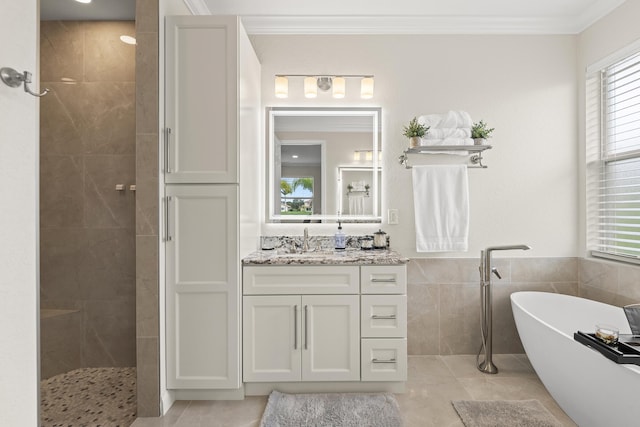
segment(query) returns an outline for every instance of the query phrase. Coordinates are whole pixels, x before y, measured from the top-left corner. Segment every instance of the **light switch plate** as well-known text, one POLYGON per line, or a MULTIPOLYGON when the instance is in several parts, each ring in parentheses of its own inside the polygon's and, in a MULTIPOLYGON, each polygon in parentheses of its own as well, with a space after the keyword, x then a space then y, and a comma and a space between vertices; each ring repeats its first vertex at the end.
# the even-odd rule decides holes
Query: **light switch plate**
POLYGON ((396 209, 388 209, 388 224, 391 225, 397 225, 399 222, 398 214, 398 210, 396 209))

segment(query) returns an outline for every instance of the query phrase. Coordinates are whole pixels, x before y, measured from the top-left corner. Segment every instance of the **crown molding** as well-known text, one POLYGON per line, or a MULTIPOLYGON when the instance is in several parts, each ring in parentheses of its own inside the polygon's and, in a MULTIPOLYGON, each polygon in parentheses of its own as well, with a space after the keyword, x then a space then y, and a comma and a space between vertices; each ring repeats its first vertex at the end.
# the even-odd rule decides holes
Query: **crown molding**
POLYGON ((247 33, 259 35, 274 35, 307 34, 311 35, 348 34, 356 35, 385 34, 576 34, 575 24, 569 22, 565 19, 555 18, 484 17, 387 16, 243 16, 242 20, 247 33))
POLYGON ((212 14, 209 8, 206 4, 204 0, 183 0, 185 4, 189 10, 193 15, 210 15, 212 14))
MULTIPOLYGON (((263 35, 338 35, 449 34, 578 34, 625 2, 627 0, 610 0, 595 2, 578 16, 519 17, 515 16, 438 16, 416 15, 372 15, 368 16, 344 15, 242 15, 242 22, 248 34, 263 35)), ((212 13, 205 0, 182 0, 193 15, 211 15, 212 13)))

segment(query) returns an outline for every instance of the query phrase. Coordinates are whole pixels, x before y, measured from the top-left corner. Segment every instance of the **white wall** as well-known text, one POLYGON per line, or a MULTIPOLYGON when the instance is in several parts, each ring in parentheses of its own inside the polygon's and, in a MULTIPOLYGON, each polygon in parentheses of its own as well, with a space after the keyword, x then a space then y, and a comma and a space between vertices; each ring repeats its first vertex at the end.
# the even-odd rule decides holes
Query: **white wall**
MULTIPOLYGON (((440 256, 455 257, 478 257, 482 247, 499 244, 528 243, 535 249, 522 255, 537 257, 572 256, 577 255, 577 117, 576 36, 265 36, 255 36, 251 38, 262 65, 262 106, 382 106, 383 194, 383 215, 388 207, 399 209, 400 225, 382 225, 390 235, 393 248, 410 257, 440 256), (495 147, 485 153, 488 170, 469 169, 471 217, 469 251, 465 253, 419 254, 415 252, 414 221, 411 173, 397 163, 397 157, 408 145, 401 128, 415 115, 446 112, 451 109, 467 110, 475 120, 483 119, 496 129, 490 142, 495 147), (288 74, 375 74, 375 94, 372 100, 360 100, 358 80, 347 80, 347 98, 336 101, 327 94, 321 94, 312 101, 302 96, 302 82, 290 78, 289 99, 276 99, 273 92, 275 73, 288 74)), ((280 224, 264 224, 263 234, 302 234, 302 227, 280 224)), ((349 234, 370 233, 377 230, 377 225, 347 225, 344 231, 349 234)), ((311 234, 334 234, 335 224, 321 224, 310 227, 311 234)), ((412 156, 411 163, 427 163, 434 160, 433 156, 412 156)), ((520 256, 518 252, 510 252, 508 256, 520 256)))
POLYGON ((627 1, 604 18, 594 24, 581 33, 578 38, 578 50, 577 73, 579 93, 578 101, 579 155, 579 191, 580 199, 579 210, 580 214, 579 219, 578 247, 580 256, 586 255, 586 228, 585 147, 585 74, 586 68, 621 49, 635 41, 640 40, 640 27, 637 22, 640 15, 640 1, 627 1))
MULTIPOLYGON (((38 161, 39 103, 37 99, 25 93, 22 88, 14 89, 0 83, 0 188, 2 204, 0 211, 0 307, 0 341, 2 348, 0 352, 0 424, 8 426, 37 426, 39 408, 38 381, 38 161)), ((34 73, 34 80, 38 82, 38 43, 39 31, 38 0, 24 0, 19 2, 3 2, 3 9, 0 15, 0 39, 5 40, 0 47, 1 66, 14 68, 21 72, 27 70, 34 73)))

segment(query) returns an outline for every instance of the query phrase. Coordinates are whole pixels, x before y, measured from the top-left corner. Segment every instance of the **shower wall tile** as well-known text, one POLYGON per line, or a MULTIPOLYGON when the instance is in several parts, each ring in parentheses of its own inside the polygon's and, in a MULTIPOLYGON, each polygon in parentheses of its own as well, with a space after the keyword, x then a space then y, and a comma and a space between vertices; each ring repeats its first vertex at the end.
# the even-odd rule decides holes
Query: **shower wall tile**
POLYGON ((135 24, 136 28, 136 33, 158 33, 158 0, 136 0, 136 20, 135 24))
POLYGON ((140 134, 137 139, 136 164, 136 182, 137 186, 136 197, 136 235, 157 235, 159 219, 158 214, 158 205, 159 201, 158 190, 158 134, 140 134))
POLYGON ((41 353, 41 379, 46 379, 58 374, 67 372, 81 366, 81 322, 82 324, 81 312, 77 312, 40 319, 41 353))
POLYGON ((138 134, 157 134, 159 129, 158 110, 158 35, 155 33, 139 33, 137 38, 136 77, 136 84, 140 86, 136 92, 136 106, 137 126, 136 130, 138 134))
POLYGON ((518 258, 512 260, 512 281, 517 282, 574 282, 578 280, 578 262, 576 258, 528 258, 526 259, 518 258))
POLYGON ((83 300, 95 302, 120 298, 133 299, 135 295, 135 237, 132 229, 87 229, 86 245, 80 259, 80 267, 78 273, 80 285, 80 296, 83 300))
POLYGON ((89 300, 84 303, 84 336, 82 350, 83 366, 88 367, 130 367, 135 366, 135 351, 136 347, 135 326, 135 298, 122 298, 118 299, 94 301, 89 300))
MULTIPOLYGON (((91 366, 135 366, 135 192, 115 192, 115 184, 135 185, 135 47, 123 44, 119 39, 120 34, 133 32, 134 22, 41 22, 41 83, 51 89, 51 93, 42 99, 40 113, 41 197, 41 281, 40 304, 42 308, 79 309, 80 331, 76 340, 81 351, 80 358, 58 352, 59 360, 43 357, 43 373, 58 366, 76 368, 91 366), (61 78, 72 79, 62 83, 61 78)), ((42 342, 48 345, 50 337, 42 336, 42 342)))
POLYGON ((100 21, 91 23, 85 23, 85 81, 92 82, 135 82, 135 56, 136 46, 124 43, 120 39, 120 35, 129 35, 135 38, 135 23, 131 21, 100 21))
POLYGON ((84 34, 83 23, 76 21, 41 21, 40 32, 40 82, 56 82, 64 78, 80 81, 83 79, 84 65, 84 34))
POLYGON ((40 179, 40 224, 41 228, 62 227, 81 227, 83 223, 83 179, 84 159, 79 156, 41 156, 40 179))
POLYGON ((137 413, 138 417, 156 417, 160 415, 160 393, 159 378, 160 374, 159 365, 159 341, 157 337, 137 337, 137 379, 137 413))
MULTIPOLYGON (((73 124, 82 141, 84 154, 135 154, 134 140, 135 136, 135 82, 82 82, 74 85, 58 84, 54 86, 56 94, 69 116, 73 118, 73 124)), ((62 145, 65 141, 59 141, 62 145)))
POLYGON ((135 193, 129 190, 129 185, 135 183, 135 156, 115 155, 92 155, 85 157, 84 199, 85 225, 91 228, 124 228, 133 229, 135 222, 135 193), (125 187, 125 191, 116 191, 115 186, 122 183, 125 187))
POLYGON ((68 85, 61 83, 43 83, 42 86, 46 86, 51 90, 47 96, 40 98, 40 152, 42 156, 49 155, 81 155, 83 152, 83 146, 81 133, 76 120, 65 105, 60 95, 61 90, 73 97, 80 96, 80 84, 68 85))
POLYGON ((158 169, 160 120, 159 115, 159 82, 158 71, 159 65, 158 0, 136 0, 136 29, 137 33, 136 62, 136 177, 137 184, 136 199, 136 222, 137 248, 136 260, 137 316, 137 412, 139 417, 156 417, 160 415, 160 404, 159 321, 159 292, 158 235, 159 227, 158 204, 159 173, 158 169))
POLYGON ((40 305, 44 308, 80 308, 80 301, 78 297, 80 293, 80 260, 86 246, 86 231, 81 228, 41 228, 40 237, 40 305), (76 303, 66 306, 58 304, 62 301, 73 301, 76 303))
POLYGON ((137 306, 136 315, 137 337, 155 337, 159 336, 159 324, 158 320, 159 314, 158 277, 158 238, 155 236, 137 236, 136 245, 136 249, 137 253, 136 257, 138 266, 136 273, 137 290, 136 295, 137 306))

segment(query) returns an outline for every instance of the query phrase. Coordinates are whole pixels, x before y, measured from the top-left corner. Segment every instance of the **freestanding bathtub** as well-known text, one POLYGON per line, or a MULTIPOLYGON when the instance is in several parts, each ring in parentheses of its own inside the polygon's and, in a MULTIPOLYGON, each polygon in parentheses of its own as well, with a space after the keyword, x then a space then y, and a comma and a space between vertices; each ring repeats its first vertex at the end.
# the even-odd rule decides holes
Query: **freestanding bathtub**
POLYGON ((559 294, 539 292, 516 292, 511 295, 511 303, 517 329, 526 353, 538 376, 559 405, 580 427, 640 426, 640 366, 614 363, 596 351, 574 340, 573 335, 575 331, 593 332, 597 323, 605 323, 617 326, 621 334, 631 334, 628 322, 621 308, 577 297, 559 294))

